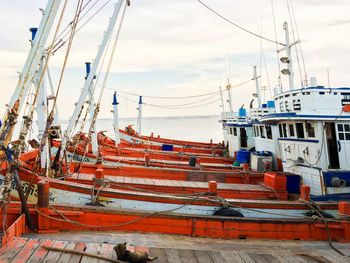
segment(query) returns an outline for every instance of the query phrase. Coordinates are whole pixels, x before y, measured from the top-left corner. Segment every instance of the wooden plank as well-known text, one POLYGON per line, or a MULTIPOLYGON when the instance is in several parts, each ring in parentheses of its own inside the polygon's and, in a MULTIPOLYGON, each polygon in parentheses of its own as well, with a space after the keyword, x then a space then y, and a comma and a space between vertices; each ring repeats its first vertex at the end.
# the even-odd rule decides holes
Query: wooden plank
POLYGON ((52 246, 52 245, 54 241, 52 240, 44 240, 42 241, 41 241, 37 248, 33 253, 29 259, 28 257, 27 263, 31 263, 42 262, 42 261, 49 252, 47 249, 40 247, 43 245, 48 246, 52 246))
POLYGON ((180 257, 182 261, 182 262, 187 263, 197 263, 197 261, 194 255, 192 250, 179 250, 180 257))
POLYGON ((233 252, 229 251, 220 251, 220 253, 224 258, 227 262, 244 263, 246 262, 240 257, 241 256, 233 252))
MULTIPOLYGON (((166 250, 165 248, 165 252, 168 262, 171 263, 181 263, 183 262, 180 257, 178 250, 174 249, 167 248, 166 250)), ((186 263, 185 261, 184 263, 186 263)))
POLYGON ((26 244, 28 241, 27 239, 23 238, 14 238, 11 240, 9 240, 8 244, 1 248, 0 253, 0 262, 10 262, 19 252, 26 244))
MULTIPOLYGON (((95 243, 87 243, 86 246, 85 252, 91 253, 93 254, 97 254, 99 248, 99 244, 95 243)), ((90 257, 87 256, 83 256, 81 260, 81 263, 97 263, 99 259, 90 257)))
MULTIPOLYGON (((80 262, 82 257, 81 255, 73 254, 72 254, 69 259, 68 263, 78 263, 80 262)), ((86 246, 86 244, 84 243, 76 243, 75 248, 74 246, 74 250, 83 251, 85 250, 86 246)))
POLYGON ((271 254, 249 253, 249 255, 255 262, 260 263, 280 263, 280 261, 278 260, 273 256, 271 254))
MULTIPOLYGON (((71 257, 73 253, 62 253, 58 261, 60 263, 64 263, 68 262, 71 257)), ((65 249, 75 250, 74 249, 76 245, 75 242, 70 242, 66 244, 65 249)))
POLYGON ((249 254, 245 253, 239 253, 239 257, 240 255, 241 257, 244 261, 246 263, 256 263, 250 256, 249 254))
POLYGON ((163 248, 150 248, 149 251, 150 256, 153 257, 158 257, 157 262, 167 263, 168 261, 165 253, 165 249, 163 248))
POLYGON ((194 250, 193 252, 195 257, 196 257, 197 262, 206 263, 212 263, 212 261, 208 253, 207 252, 207 251, 198 250, 194 250))
POLYGON ((280 254, 277 254, 273 253, 273 255, 279 262, 284 263, 293 263, 296 261, 292 261, 288 260, 288 258, 280 254))
POLYGON ((213 263, 224 263, 228 262, 219 251, 208 251, 208 253, 213 263))
POLYGON ((11 261, 11 262, 16 263, 21 263, 26 262, 26 261, 32 254, 36 249, 39 243, 39 240, 35 239, 29 239, 25 246, 23 247, 22 248, 19 252, 11 261))
MULTIPOLYGON (((117 256, 113 248, 115 246, 111 244, 101 244, 100 248, 99 249, 100 255, 113 259, 117 259, 117 256)), ((99 259, 98 262, 99 263, 109 263, 109 261, 99 259)))
MULTIPOLYGON (((57 262, 59 259, 62 253, 63 252, 53 251, 49 251, 46 255, 42 262, 45 263, 50 263, 57 262)), ((68 242, 66 241, 55 241, 52 246, 55 247, 60 248, 64 248, 68 242)))

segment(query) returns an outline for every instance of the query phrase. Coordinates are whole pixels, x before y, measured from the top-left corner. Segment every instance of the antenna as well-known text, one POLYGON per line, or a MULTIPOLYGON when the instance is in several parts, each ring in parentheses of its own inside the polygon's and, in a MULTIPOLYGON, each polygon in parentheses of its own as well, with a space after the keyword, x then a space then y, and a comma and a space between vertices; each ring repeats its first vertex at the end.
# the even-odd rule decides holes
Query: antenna
POLYGON ((328 84, 328 88, 331 88, 330 83, 330 77, 329 68, 327 68, 327 76, 328 84))

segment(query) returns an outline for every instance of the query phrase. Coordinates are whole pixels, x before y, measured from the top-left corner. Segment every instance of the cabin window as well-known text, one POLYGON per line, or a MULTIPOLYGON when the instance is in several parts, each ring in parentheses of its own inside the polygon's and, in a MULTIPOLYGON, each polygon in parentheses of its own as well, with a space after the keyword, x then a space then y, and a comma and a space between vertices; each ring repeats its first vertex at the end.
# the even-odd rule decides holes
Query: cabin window
POLYGON ((280 102, 280 111, 283 112, 284 112, 284 102, 282 102, 284 101, 280 102))
POLYGON ((259 126, 260 128, 260 133, 262 138, 266 138, 264 126, 259 126))
POLYGON ((283 135, 282 130, 282 125, 280 124, 278 124, 279 131, 279 135, 282 139, 283 135))
POLYGON ((236 136, 237 136, 237 128, 235 126, 233 129, 233 135, 236 136))
POLYGON ((293 109, 296 110, 301 110, 301 108, 300 99, 295 99, 297 100, 293 100, 293 109))
POLYGON ((259 126, 255 126, 256 136, 257 137, 261 136, 258 134, 260 134, 259 131, 259 126))
POLYGON ((303 123, 296 123, 295 126, 296 126, 296 130, 297 138, 305 138, 304 132, 303 123))
POLYGON ((266 130, 266 133, 267 139, 272 139, 272 131, 271 126, 265 126, 266 130))
POLYGON ((338 132, 339 140, 349 140, 350 142, 350 124, 339 124, 337 125, 338 129, 338 132))
POLYGON ((284 138, 288 137, 287 134, 287 124, 283 123, 285 124, 282 124, 283 132, 283 137, 286 137, 284 138))
POLYGON ((294 126, 293 124, 289 124, 288 126, 289 128, 289 133, 290 137, 295 137, 294 126))
POLYGON ((315 136, 315 130, 313 124, 309 123, 306 123, 306 131, 308 135, 309 138, 314 138, 315 136))

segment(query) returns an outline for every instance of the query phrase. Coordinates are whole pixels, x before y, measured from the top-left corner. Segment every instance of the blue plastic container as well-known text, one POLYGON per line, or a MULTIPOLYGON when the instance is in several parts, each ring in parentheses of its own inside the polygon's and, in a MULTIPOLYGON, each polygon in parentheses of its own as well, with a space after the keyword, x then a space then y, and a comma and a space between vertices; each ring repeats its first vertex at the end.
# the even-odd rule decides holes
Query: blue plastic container
POLYGON ((239 112, 239 117, 245 117, 246 115, 246 109, 242 108, 240 108, 238 114, 239 112))
POLYGON ((286 174, 285 176, 287 179, 287 183, 286 190, 290 193, 300 193, 300 175, 292 174, 286 174))
POLYGON ((165 151, 173 151, 173 145, 169 145, 163 144, 162 146, 162 150, 165 151))
POLYGON ((250 151, 243 149, 238 151, 237 152, 237 158, 236 160, 242 164, 249 164, 250 158, 250 151))
POLYGON ((273 101, 267 101, 267 108, 275 108, 275 102, 273 101))
POLYGON ((267 106, 267 104, 262 104, 262 108, 266 108, 267 106))

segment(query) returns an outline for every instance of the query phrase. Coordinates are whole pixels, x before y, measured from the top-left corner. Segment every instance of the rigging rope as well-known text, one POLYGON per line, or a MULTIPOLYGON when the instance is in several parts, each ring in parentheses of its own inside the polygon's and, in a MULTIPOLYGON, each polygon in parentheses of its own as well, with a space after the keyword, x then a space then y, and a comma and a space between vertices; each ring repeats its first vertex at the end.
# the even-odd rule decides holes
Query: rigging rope
MULTIPOLYGON (((116 91, 119 93, 121 93, 139 97, 140 96, 147 98, 164 99, 187 99, 191 98, 202 97, 216 94, 220 94, 221 90, 217 91, 203 94, 186 96, 175 96, 171 97, 163 96, 157 96, 143 95, 125 91, 117 90, 116 91)), ((230 87, 229 86, 228 90, 239 87, 250 82, 251 81, 256 79, 252 78, 248 80, 230 87)), ((107 89, 109 89, 115 91, 115 89, 107 87, 107 89)))
MULTIPOLYGON (((95 13, 76 30, 76 33, 80 31, 86 24, 92 20, 92 18, 96 16, 96 14, 100 12, 111 0, 107 0, 95 13)), ((68 31, 60 40, 61 43, 62 41, 62 45, 61 45, 55 49, 54 53, 62 47, 64 46, 67 40, 68 39, 62 40, 62 39, 66 37, 69 33, 68 31)), ((90 8, 91 9, 88 9, 86 13, 82 15, 80 20, 77 21, 78 24, 82 18, 89 12, 98 1, 97 2, 93 4, 90 8)))
POLYGON ((244 31, 250 34, 262 39, 279 45, 286 46, 286 45, 280 42, 278 42, 274 40, 269 39, 253 32, 244 28, 233 22, 217 12, 207 5, 202 2, 201 0, 197 0, 197 1, 212 12, 216 15, 218 16, 227 22, 244 31))

